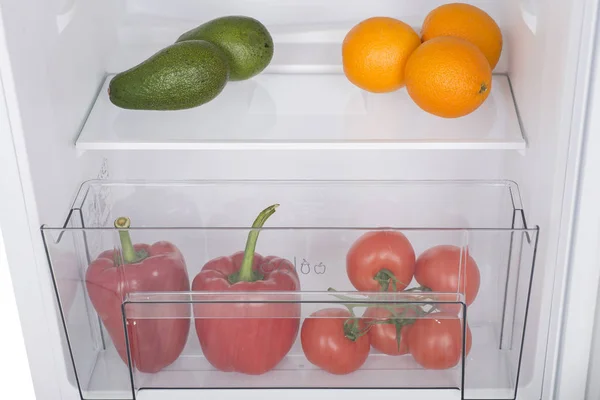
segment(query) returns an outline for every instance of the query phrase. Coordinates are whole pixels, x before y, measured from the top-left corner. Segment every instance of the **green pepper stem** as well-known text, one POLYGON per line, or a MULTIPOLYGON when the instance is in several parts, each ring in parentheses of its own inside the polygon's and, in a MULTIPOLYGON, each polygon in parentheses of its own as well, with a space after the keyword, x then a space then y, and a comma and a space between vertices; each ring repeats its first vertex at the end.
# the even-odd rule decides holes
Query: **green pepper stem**
POLYGON ((148 253, 144 250, 139 251, 141 252, 136 252, 132 242, 130 234, 127 229, 130 228, 130 219, 126 217, 120 217, 115 220, 114 224, 115 228, 119 229, 119 234, 123 259, 123 261, 127 264, 138 262, 149 256, 148 253))
POLYGON ((271 215, 274 214, 279 204, 274 204, 261 211, 255 220, 252 226, 252 230, 249 232, 246 244, 243 260, 235 281, 242 281, 251 282, 256 280, 257 278, 253 273, 252 266, 256 247, 260 229, 271 215))
POLYGON ((131 263, 135 261, 137 257, 135 250, 132 243, 131 237, 129 231, 124 230, 130 228, 130 219, 126 217, 120 217, 115 220, 114 224, 115 228, 119 229, 119 234, 121 246, 123 257, 124 263, 131 263))

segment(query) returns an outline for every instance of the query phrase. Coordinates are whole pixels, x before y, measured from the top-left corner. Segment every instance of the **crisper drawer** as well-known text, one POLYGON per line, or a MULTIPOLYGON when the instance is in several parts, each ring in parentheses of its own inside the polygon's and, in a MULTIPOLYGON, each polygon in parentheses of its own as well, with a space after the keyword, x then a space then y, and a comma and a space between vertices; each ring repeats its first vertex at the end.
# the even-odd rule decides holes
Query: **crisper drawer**
POLYGON ((73 384, 78 386, 83 399, 124 399, 191 398, 236 389, 279 391, 289 389, 335 390, 370 389, 385 393, 436 393, 435 398, 515 399, 517 390, 530 286, 539 229, 527 227, 517 185, 507 181, 247 181, 131 182, 89 181, 82 185, 64 227, 41 227, 65 327, 65 362, 73 367, 73 384))

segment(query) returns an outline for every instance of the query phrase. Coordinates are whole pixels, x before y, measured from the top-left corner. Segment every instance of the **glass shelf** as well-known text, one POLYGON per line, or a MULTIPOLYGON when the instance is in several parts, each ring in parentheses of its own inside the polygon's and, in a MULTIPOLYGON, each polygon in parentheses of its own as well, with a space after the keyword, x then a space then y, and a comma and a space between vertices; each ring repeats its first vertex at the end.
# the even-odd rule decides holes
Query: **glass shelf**
POLYGON ((263 74, 247 81, 230 83, 216 99, 202 106, 187 110, 171 111, 146 111, 121 109, 113 105, 108 98, 108 85, 112 76, 107 78, 76 143, 78 150, 282 150, 389 149, 475 149, 526 150, 526 143, 521 130, 517 112, 508 77, 504 75, 493 75, 492 92, 484 104, 472 114, 456 119, 445 119, 426 113, 413 103, 405 89, 390 94, 376 94, 365 92, 354 86, 341 74, 263 74))

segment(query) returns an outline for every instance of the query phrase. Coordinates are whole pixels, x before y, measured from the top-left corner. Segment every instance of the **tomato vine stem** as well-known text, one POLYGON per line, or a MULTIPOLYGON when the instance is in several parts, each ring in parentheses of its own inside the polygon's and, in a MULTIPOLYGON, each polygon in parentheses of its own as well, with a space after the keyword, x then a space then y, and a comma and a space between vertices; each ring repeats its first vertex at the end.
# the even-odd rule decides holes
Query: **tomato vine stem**
POLYGON ((388 269, 382 269, 372 278, 379 283, 381 291, 388 291, 390 284, 391 284, 393 291, 396 292, 398 291, 397 286, 397 282, 405 286, 407 285, 402 282, 398 281, 398 280, 392 271, 388 269))
MULTIPOLYGON (((334 294, 335 297, 344 301, 343 305, 349 310, 351 317, 346 320, 344 324, 344 334, 350 340, 355 341, 359 338, 367 333, 373 325, 382 324, 393 324, 396 328, 396 337, 398 348, 400 350, 401 331, 404 326, 411 325, 419 318, 436 311, 437 310, 434 306, 428 311, 423 310, 422 306, 418 304, 404 303, 391 305, 388 303, 357 303, 355 298, 339 294, 334 294), (363 329, 359 328, 359 322, 360 318, 354 313, 354 309, 358 307, 370 307, 384 308, 392 314, 392 318, 380 319, 377 320, 365 317, 367 320, 363 329), (407 311, 414 311, 416 315, 411 317, 407 315, 407 311), (402 313, 397 313, 400 308, 402 313)), ((328 292, 337 292, 332 288, 328 288, 328 292)))

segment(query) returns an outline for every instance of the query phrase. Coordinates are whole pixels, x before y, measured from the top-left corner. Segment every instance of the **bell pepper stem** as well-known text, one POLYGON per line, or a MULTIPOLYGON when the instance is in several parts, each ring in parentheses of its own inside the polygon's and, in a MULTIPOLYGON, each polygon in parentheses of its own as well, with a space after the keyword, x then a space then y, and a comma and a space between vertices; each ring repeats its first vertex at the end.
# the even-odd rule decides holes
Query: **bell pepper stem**
POLYGON ((235 280, 238 281, 244 281, 251 282, 257 280, 257 276, 253 272, 252 267, 255 251, 260 230, 259 228, 263 227, 267 219, 273 214, 274 214, 279 204, 274 204, 261 211, 255 220, 252 226, 252 230, 249 232, 244 253, 244 257, 242 263, 235 280))
POLYGON ((133 245, 129 231, 126 229, 130 228, 130 219, 126 217, 120 217, 115 220, 114 224, 115 228, 119 229, 119 234, 123 259, 126 264, 135 263, 140 261, 148 257, 148 253, 144 250, 137 252, 136 251, 133 245))

